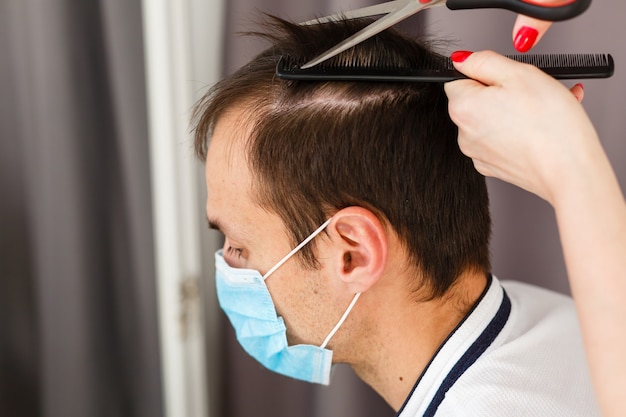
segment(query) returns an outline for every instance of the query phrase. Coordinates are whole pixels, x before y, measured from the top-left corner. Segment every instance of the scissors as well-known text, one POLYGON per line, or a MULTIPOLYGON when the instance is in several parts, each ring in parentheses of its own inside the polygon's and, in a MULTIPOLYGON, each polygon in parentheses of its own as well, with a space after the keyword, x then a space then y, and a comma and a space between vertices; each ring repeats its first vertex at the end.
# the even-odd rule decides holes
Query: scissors
POLYGON ((533 0, 394 0, 383 3, 358 9, 344 13, 335 14, 301 23, 301 25, 309 25, 341 20, 358 18, 385 14, 386 15, 355 34, 346 39, 302 66, 302 69, 310 68, 342 52, 375 35, 420 11, 438 6, 445 5, 451 10, 489 8, 505 9, 528 16, 548 21, 557 21, 569 19, 579 15, 589 7, 591 0, 566 0, 557 5, 539 5, 533 0))

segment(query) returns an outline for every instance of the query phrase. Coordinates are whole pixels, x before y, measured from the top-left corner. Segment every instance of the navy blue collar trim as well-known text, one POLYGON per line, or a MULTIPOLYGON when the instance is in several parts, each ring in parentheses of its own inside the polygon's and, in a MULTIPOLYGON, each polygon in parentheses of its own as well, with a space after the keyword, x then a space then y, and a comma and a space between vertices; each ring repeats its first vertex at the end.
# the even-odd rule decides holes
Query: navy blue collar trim
POLYGON ((458 379, 485 351, 492 343, 501 331, 508 319, 511 309, 511 302, 506 292, 503 288, 503 299, 500 308, 492 320, 487 327, 474 343, 454 366, 444 380, 424 414, 424 417, 432 417, 445 397, 446 393, 458 379))

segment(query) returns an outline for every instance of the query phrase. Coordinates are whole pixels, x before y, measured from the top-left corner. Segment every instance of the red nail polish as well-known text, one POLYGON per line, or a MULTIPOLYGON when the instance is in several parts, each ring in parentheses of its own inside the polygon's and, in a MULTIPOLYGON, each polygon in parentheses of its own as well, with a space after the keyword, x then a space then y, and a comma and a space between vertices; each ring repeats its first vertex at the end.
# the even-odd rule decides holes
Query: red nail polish
POLYGON ((454 62, 460 63, 465 61, 473 52, 469 51, 460 50, 454 52, 450 55, 450 59, 454 62))
POLYGON ((532 48, 535 43, 538 36, 538 31, 531 27, 527 26, 523 26, 518 32, 516 36, 514 42, 514 48, 520 52, 526 52, 532 48))
POLYGON ((574 86, 579 86, 581 89, 582 90, 584 91, 584 85, 582 83, 578 83, 574 86))

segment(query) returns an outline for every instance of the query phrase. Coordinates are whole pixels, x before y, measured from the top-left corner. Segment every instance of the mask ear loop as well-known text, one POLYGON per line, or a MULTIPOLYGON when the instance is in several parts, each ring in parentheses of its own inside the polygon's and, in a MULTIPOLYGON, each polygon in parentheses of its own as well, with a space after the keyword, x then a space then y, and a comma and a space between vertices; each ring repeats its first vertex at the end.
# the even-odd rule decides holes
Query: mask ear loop
POLYGON ((361 294, 361 292, 356 293, 353 299, 345 312, 339 321, 331 331, 324 341, 320 347, 322 349, 326 347, 330 340, 339 329, 344 322, 347 318, 361 294))
POLYGON ((308 237, 297 246, 267 272, 262 278, 265 280, 274 272, 296 253, 304 246, 325 229, 328 225, 332 219, 332 217, 325 222, 308 237))
MULTIPOLYGON (((331 222, 332 218, 330 218, 317 229, 276 264, 262 277, 264 281, 288 260, 303 247, 307 244, 327 227, 330 222, 331 222)), ((331 339, 347 318, 361 294, 359 291, 355 296, 339 321, 331 331, 319 348, 325 348, 331 339)))

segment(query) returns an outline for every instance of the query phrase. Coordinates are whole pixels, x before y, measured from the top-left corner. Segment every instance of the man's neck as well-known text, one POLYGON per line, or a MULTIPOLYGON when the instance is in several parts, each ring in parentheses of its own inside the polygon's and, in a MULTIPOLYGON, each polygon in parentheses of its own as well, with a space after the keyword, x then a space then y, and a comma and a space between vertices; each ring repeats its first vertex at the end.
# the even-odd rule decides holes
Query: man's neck
MULTIPOLYGON (((357 375, 375 390, 396 410, 401 407, 418 379, 448 336, 468 313, 485 289, 487 282, 486 274, 468 272, 459 277, 456 283, 442 297, 426 301, 419 301, 419 297, 414 297, 408 294, 406 284, 383 287, 375 294, 370 294, 361 301, 371 303, 367 310, 372 312, 367 330, 370 334, 363 336, 365 349, 359 351, 360 357, 350 362, 357 375)), ((395 277, 396 283, 409 277, 395 277)))

